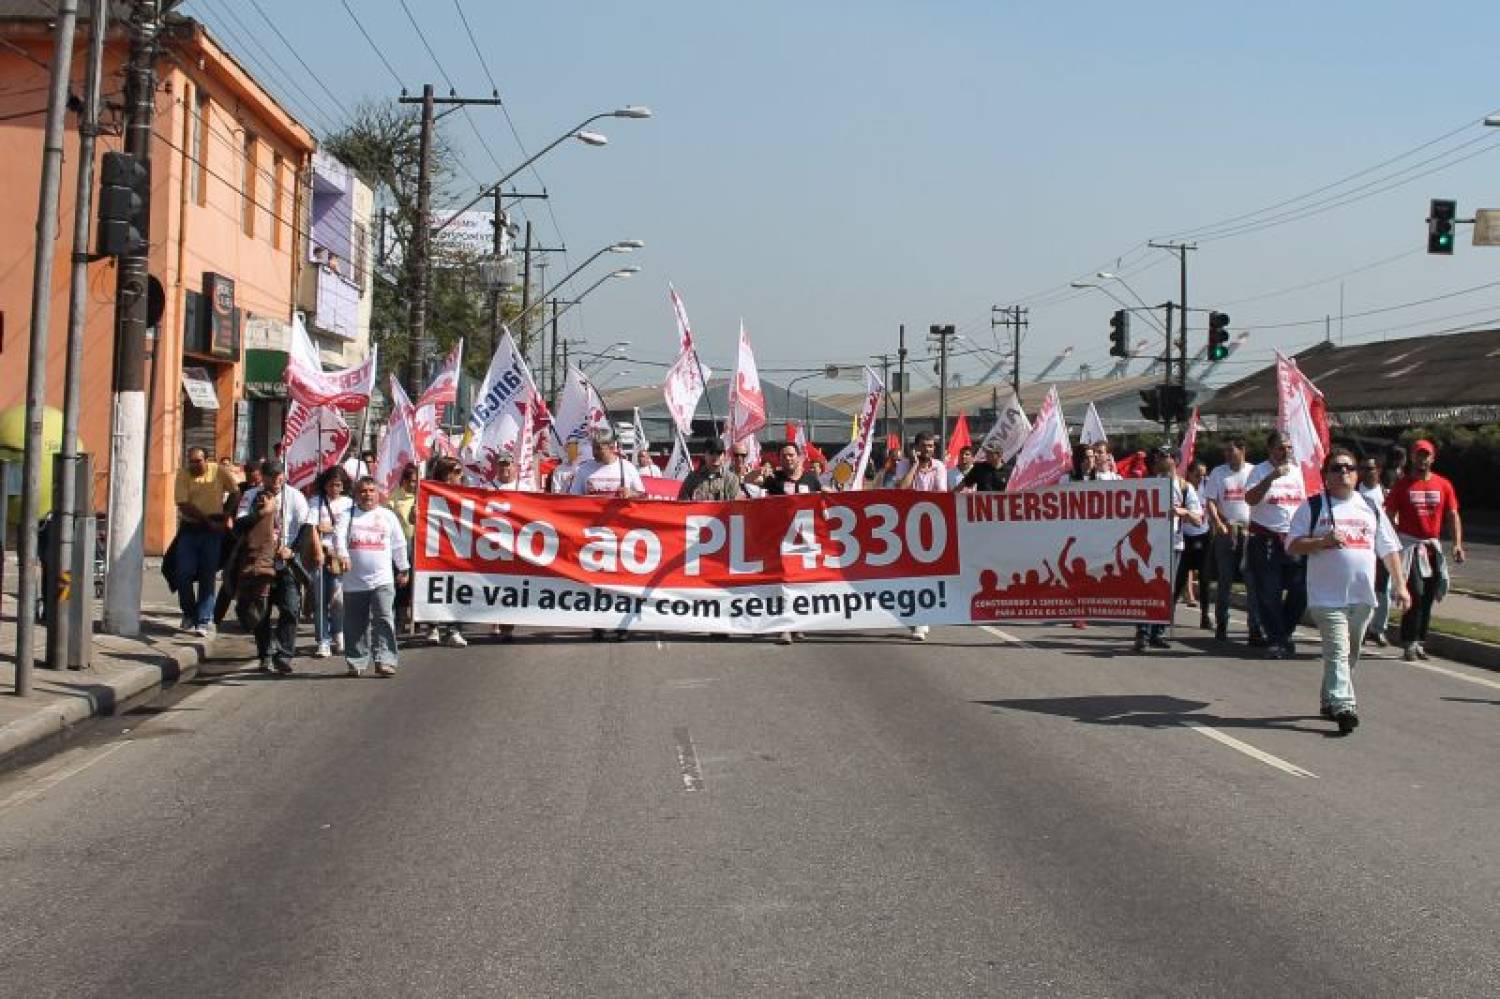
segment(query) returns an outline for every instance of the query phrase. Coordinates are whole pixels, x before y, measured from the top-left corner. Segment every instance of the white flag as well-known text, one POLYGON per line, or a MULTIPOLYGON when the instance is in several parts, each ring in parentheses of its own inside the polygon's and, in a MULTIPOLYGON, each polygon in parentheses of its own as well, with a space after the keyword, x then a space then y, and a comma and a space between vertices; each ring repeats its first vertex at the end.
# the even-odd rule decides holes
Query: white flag
POLYGON ((1015 395, 1012 395, 1006 407, 1000 411, 995 424, 980 444, 980 451, 987 453, 998 450, 1004 461, 1008 461, 1019 452, 1031 429, 1031 424, 1015 395))
POLYGON ((740 328, 739 343, 736 364, 728 395, 728 427, 731 444, 756 433, 766 425, 766 403, 759 379, 755 360, 742 319, 740 328))
POLYGON ((440 425, 441 414, 444 408, 457 400, 464 341, 460 340, 412 409, 410 416, 411 430, 418 460, 425 460, 435 451, 443 451, 444 435, 440 425))
POLYGON ((1054 385, 1049 392, 1038 414, 1037 421, 1020 450, 1006 490, 1010 492, 1053 486, 1067 477, 1072 467, 1070 443, 1057 391, 1054 385))
POLYGON ((383 492, 388 495, 399 486, 402 474, 407 466, 418 461, 417 448, 412 429, 413 406, 397 378, 391 374, 389 381, 392 409, 386 431, 379 444, 376 465, 372 473, 383 492))
POLYGON ((675 440, 673 450, 664 471, 665 477, 681 481, 686 479, 693 469, 691 457, 685 442, 681 434, 674 434, 675 440))
POLYGON ((866 366, 866 398, 856 421, 856 431, 852 439, 830 462, 822 477, 824 485, 842 491, 861 490, 873 443, 873 430, 879 408, 884 396, 884 386, 872 369, 866 366))
POLYGON ((1092 400, 1088 405, 1084 420, 1080 441, 1084 444, 1091 445, 1097 443, 1107 443, 1107 434, 1092 400))
POLYGON ((634 448, 633 455, 638 455, 644 451, 649 451, 650 443, 645 433, 643 420, 639 408, 635 407, 633 411, 633 421, 632 430, 634 442, 634 448))
POLYGON ((697 355, 691 330, 682 300, 669 283, 669 293, 679 334, 679 354, 667 373, 662 385, 664 398, 678 432, 684 436, 691 435, 693 414, 706 388, 706 383, 712 372, 701 363, 697 355))
POLYGON ((373 346, 366 360, 353 367, 327 372, 323 371, 319 355, 299 315, 294 314, 288 360, 284 376, 290 398, 308 408, 325 406, 347 411, 357 411, 367 407, 374 388, 377 350, 373 346))
POLYGON ((557 404, 551 450, 560 459, 567 460, 567 444, 577 444, 581 453, 586 453, 588 444, 595 430, 611 429, 601 396, 578 366, 570 365, 563 388, 557 404))
POLYGON ((306 489, 312 486, 318 475, 334 465, 346 449, 352 437, 351 430, 338 410, 330 406, 309 407, 292 399, 284 422, 282 455, 288 483, 298 489, 306 489))
POLYGON ((508 329, 503 335, 477 396, 468 423, 468 439, 461 453, 461 460, 472 477, 481 485, 494 485, 498 480, 498 458, 501 453, 510 453, 522 482, 534 481, 535 437, 550 425, 550 414, 508 329))

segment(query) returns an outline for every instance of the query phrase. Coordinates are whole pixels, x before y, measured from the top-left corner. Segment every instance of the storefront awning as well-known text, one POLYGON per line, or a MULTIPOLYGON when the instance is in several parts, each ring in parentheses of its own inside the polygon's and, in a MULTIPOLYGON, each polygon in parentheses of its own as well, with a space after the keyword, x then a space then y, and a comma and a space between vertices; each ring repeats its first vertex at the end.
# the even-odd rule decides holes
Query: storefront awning
POLYGON ((202 409, 217 410, 219 406, 217 391, 213 380, 205 369, 200 367, 183 367, 182 372, 182 385, 191 403, 196 407, 202 409))
POLYGON ((284 378, 288 355, 284 351, 260 349, 246 349, 244 353, 244 398, 253 400, 284 399, 287 395, 284 378))

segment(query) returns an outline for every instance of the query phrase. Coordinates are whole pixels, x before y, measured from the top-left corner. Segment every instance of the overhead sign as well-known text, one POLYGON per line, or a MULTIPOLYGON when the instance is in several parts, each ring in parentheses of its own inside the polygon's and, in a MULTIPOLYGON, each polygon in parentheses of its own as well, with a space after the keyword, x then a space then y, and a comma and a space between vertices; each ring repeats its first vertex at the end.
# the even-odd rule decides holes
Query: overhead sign
POLYGON ((1500 210, 1481 209, 1476 211, 1473 229, 1473 246, 1495 246, 1500 245, 1500 210))
POLYGON ((215 385, 207 370, 201 367, 183 367, 182 372, 182 385, 191 403, 198 408, 208 410, 219 410, 219 402, 215 385))
POLYGON ((927 493, 891 490, 815 494, 730 502, 669 502, 482 490, 424 481, 420 487, 416 530, 414 606, 418 621, 756 634, 793 630, 842 630, 1017 620, 1169 621, 1171 604, 1169 499, 1165 479, 1076 483, 1025 493, 927 493))

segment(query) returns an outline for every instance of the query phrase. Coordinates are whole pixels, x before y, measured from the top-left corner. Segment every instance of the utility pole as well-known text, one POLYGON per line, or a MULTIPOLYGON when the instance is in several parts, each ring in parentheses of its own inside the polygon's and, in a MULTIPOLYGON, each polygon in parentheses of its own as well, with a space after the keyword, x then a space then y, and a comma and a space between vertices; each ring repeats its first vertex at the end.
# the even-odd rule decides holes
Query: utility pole
POLYGON ((523 257, 522 307, 521 314, 523 318, 518 334, 520 339, 519 348, 522 356, 526 357, 529 346, 529 312, 530 308, 533 231, 532 222, 528 219, 525 226, 525 239, 523 257))
POLYGON ((557 400, 558 381, 557 376, 558 350, 558 328, 559 300, 555 297, 550 301, 551 311, 551 341, 547 383, 549 387, 548 400, 549 407, 555 409, 557 400))
POLYGON ((889 373, 891 354, 883 354, 871 355, 874 359, 879 360, 882 366, 882 383, 885 388, 883 395, 883 406, 882 433, 889 436, 890 408, 889 373))
MULTIPOLYGON (((1180 327, 1178 333, 1178 356, 1180 363, 1178 378, 1179 384, 1185 387, 1187 374, 1188 292, 1188 278, 1187 253, 1198 248, 1196 243, 1173 242, 1169 243, 1158 243, 1153 241, 1148 243, 1149 247, 1167 250, 1178 256, 1180 268, 1180 297, 1177 304, 1180 315, 1180 327)), ((1168 334, 1168 348, 1167 381, 1172 380, 1171 339, 1168 334)))
POLYGON ((38 206, 27 377, 26 414, 18 569, 17 623, 14 690, 19 697, 29 695, 34 664, 36 568, 38 561, 38 512, 43 441, 43 421, 46 396, 46 360, 53 265, 58 230, 64 133, 76 15, 76 0, 61 0, 58 7, 53 46, 38 206))
MULTIPOLYGON (((77 489, 78 447, 84 331, 88 302, 89 233, 93 209, 93 171, 104 48, 108 26, 108 3, 104 0, 90 0, 90 46, 85 78, 85 96, 79 124, 79 143, 71 265, 62 437, 59 466, 53 478, 61 493, 59 507, 54 516, 54 566, 57 573, 74 571, 74 534, 78 518, 84 515, 77 489)), ((69 650, 76 644, 80 649, 92 639, 89 619, 73 620, 72 609, 82 603, 81 589, 65 598, 66 588, 56 585, 48 596, 49 612, 46 650, 48 667, 57 671, 70 664, 69 650)), ((93 582, 74 572, 73 585, 80 588, 93 582)), ((92 552, 83 564, 92 564, 92 552)))
MULTIPOLYGON (((108 572, 103 611, 104 630, 118 635, 133 636, 140 634, 141 591, 144 572, 144 502, 146 486, 145 447, 147 428, 145 369, 145 343, 147 331, 148 246, 119 256, 116 275, 115 326, 114 405, 109 476, 108 572)), ((160 13, 158 0, 135 0, 130 16, 130 47, 126 78, 124 151, 148 168, 154 115, 155 80, 154 63, 160 13)), ((145 212, 147 229, 141 233, 149 240, 149 204, 145 212)))
POLYGON ((450 97, 436 98, 433 84, 424 84, 421 98, 409 97, 404 93, 397 99, 400 104, 421 104, 416 215, 413 225, 411 245, 408 255, 409 313, 407 389, 413 399, 419 398, 424 385, 423 362, 432 353, 427 334, 431 224, 431 156, 435 125, 439 117, 435 112, 436 104, 450 105, 444 115, 465 105, 500 105, 498 95, 487 99, 450 97))
POLYGON ((904 412, 907 383, 906 367, 907 349, 905 345, 905 327, 902 323, 899 327, 898 340, 898 387, 900 391, 900 398, 898 406, 898 436, 900 443, 900 448, 904 450, 907 443, 904 412))
MULTIPOLYGON (((494 191, 492 251, 497 269, 504 251, 505 219, 502 194, 498 186, 494 191)), ((492 355, 500 339, 501 319, 501 291, 497 280, 496 285, 490 289, 490 350, 492 355)), ((494 272, 498 279, 498 269, 494 272)))
POLYGON ((939 350, 939 383, 938 452, 940 456, 946 454, 947 434, 947 405, 949 341, 956 335, 955 325, 932 325, 929 329, 929 342, 936 339, 939 350))
POLYGON ((1007 308, 992 305, 992 329, 997 326, 1004 326, 1010 328, 1012 335, 1012 386, 1015 397, 1019 401, 1021 390, 1020 365, 1022 332, 1024 328, 1029 326, 1029 308, 1014 306, 1007 308), (999 313, 1003 318, 996 319, 994 313, 999 313))

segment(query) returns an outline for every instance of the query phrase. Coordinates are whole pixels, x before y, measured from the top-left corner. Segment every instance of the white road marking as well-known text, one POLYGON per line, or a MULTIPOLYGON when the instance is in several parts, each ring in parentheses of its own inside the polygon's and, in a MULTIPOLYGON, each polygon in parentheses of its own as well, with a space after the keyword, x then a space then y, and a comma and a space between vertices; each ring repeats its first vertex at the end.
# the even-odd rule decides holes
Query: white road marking
POLYGON ((1453 670, 1423 662, 1414 662, 1404 664, 1420 669, 1476 684, 1500 690, 1500 682, 1483 677, 1473 676, 1453 670))
POLYGON ((1307 778, 1318 779, 1318 775, 1262 750, 1191 718, 1187 718, 1182 720, 1182 725, 1190 730, 1220 743, 1292 776, 1307 778))
POLYGON ((6 798, 0 801, 0 812, 36 799, 60 783, 89 769, 130 744, 130 740, 123 740, 107 747, 100 751, 86 757, 74 765, 63 768, 40 778, 6 798))
POLYGON ((695 792, 703 789, 705 783, 703 779, 695 748, 688 728, 684 726, 675 729, 676 751, 680 774, 686 791, 695 792))
POLYGON ((656 638, 656 646, 659 651, 663 650, 664 646, 662 641, 660 638, 656 638))
POLYGON ((1025 648, 1031 648, 1030 643, 999 628, 991 626, 981 626, 982 630, 1000 639, 1005 642, 1025 648))

